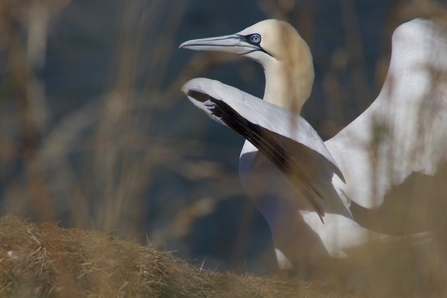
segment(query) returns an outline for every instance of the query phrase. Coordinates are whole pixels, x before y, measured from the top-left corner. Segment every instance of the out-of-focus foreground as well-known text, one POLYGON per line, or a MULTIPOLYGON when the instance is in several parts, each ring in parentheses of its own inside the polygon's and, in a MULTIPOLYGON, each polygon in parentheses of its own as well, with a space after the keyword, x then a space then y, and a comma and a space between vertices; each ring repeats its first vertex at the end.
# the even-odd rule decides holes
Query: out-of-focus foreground
POLYGON ((38 225, 29 223, 11 216, 0 218, 0 297, 186 297, 279 297, 355 297, 348 293, 331 289, 327 284, 317 283, 313 284, 286 277, 257 277, 250 275, 240 275, 204 270, 189 265, 185 262, 172 257, 166 252, 162 252, 98 232, 89 232, 73 229, 63 230, 53 224, 45 223, 38 225))
MULTIPOLYGON (((394 28, 410 18, 423 16, 446 19, 445 1, 339 1, 313 5, 303 1, 266 0, 250 1, 237 9, 238 1, 213 1, 213 5, 182 0, 92 1, 88 10, 82 10, 86 2, 79 0, 2 0, 0 6, 0 199, 2 212, 39 221, 59 222, 61 226, 98 230, 142 242, 148 240, 153 244, 176 251, 176 255, 208 268, 236 269, 265 273, 276 267, 269 230, 241 189, 237 173, 237 161, 242 142, 230 129, 213 124, 182 97, 180 87, 190 78, 201 76, 212 77, 259 96, 263 89, 262 70, 245 60, 215 69, 217 65, 236 60, 233 56, 214 54, 194 54, 175 50, 180 43, 188 39, 232 33, 265 18, 284 19, 294 25, 309 44, 314 55, 317 80, 306 113, 308 119, 325 138, 332 136, 370 104, 380 90, 388 65, 390 36, 394 28), (332 45, 335 40, 323 41, 315 33, 327 31, 329 19, 325 12, 344 23, 345 39, 340 47, 332 45), (237 29, 222 21, 210 29, 208 12, 215 10, 245 21, 237 29), (366 36, 361 35, 365 19, 372 28, 366 36), (363 46, 368 38, 375 38, 371 46, 363 46), (190 27, 182 26, 188 18, 190 27)), ((252 287, 262 287, 266 280, 249 277, 254 285, 241 284, 232 274, 203 273, 161 253, 99 234, 69 230, 62 231, 51 225, 35 226, 6 217, 0 227, 0 266, 12 274, 3 275, 2 286, 7 295, 58 293, 72 287, 81 287, 84 294, 108 295, 109 280, 113 282, 113 289, 129 295, 159 290, 168 296, 171 286, 180 294, 212 296, 210 283, 224 284, 215 291, 233 290, 225 286, 228 280, 236 284, 234 295, 252 294, 252 287), (169 262, 173 276, 152 264, 159 258, 169 262), (120 257, 108 256, 106 250, 119 254, 124 246, 129 246, 130 252, 120 257), (129 261, 134 267, 127 278, 118 266, 128 266, 129 261), (15 270, 23 270, 25 282, 18 283, 15 270), (72 267, 72 275, 57 274, 72 267)), ((414 282, 423 276, 423 290, 426 296, 438 297, 444 293, 447 274, 445 267, 447 189, 442 175, 430 188, 408 180, 403 193, 390 192, 390 196, 401 202, 387 217, 395 218, 391 233, 421 232, 420 226, 435 228, 432 250, 421 249, 422 259, 415 258, 406 244, 399 244, 377 258, 364 254, 366 291, 377 296, 409 296, 422 290, 414 282), (439 202, 425 203, 423 199, 427 192, 439 194, 439 202), (415 202, 405 212, 400 213, 405 202, 415 202)), ((267 288, 267 293, 277 293, 276 285, 267 288)), ((378 218, 372 218, 378 229, 382 229, 378 218)))

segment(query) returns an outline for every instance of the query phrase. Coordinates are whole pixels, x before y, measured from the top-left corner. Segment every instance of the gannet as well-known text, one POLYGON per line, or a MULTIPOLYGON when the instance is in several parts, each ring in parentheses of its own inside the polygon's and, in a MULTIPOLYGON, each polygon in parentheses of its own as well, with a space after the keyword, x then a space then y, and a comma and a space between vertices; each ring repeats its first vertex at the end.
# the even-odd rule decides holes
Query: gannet
POLYGON ((447 51, 446 34, 438 31, 430 21, 417 19, 402 25, 395 30, 392 40, 392 55, 388 74, 382 90, 376 100, 367 110, 330 140, 323 142, 316 131, 298 114, 311 93, 314 76, 311 52, 306 43, 292 26, 285 22, 276 20, 264 20, 233 35, 192 40, 182 43, 179 48, 203 51, 217 51, 233 53, 255 61, 263 66, 266 82, 263 100, 215 80, 196 78, 186 83, 182 89, 192 103, 205 112, 214 120, 229 127, 246 138, 240 157, 239 173, 243 187, 269 225, 272 235, 279 269, 292 270, 310 266, 329 271, 344 271, 352 252, 368 243, 385 242, 395 238, 363 228, 355 221, 349 208, 352 201, 366 208, 377 208, 382 204, 385 193, 392 187, 400 184, 414 171, 432 176, 447 157, 445 142, 447 135, 447 84, 445 80, 447 69, 447 51), (444 76, 444 81, 435 84, 433 69, 444 76), (421 112, 434 112, 433 116, 425 117, 421 112), (373 168, 370 163, 373 157, 376 164, 373 168), (424 131, 421 137, 421 120, 424 131))

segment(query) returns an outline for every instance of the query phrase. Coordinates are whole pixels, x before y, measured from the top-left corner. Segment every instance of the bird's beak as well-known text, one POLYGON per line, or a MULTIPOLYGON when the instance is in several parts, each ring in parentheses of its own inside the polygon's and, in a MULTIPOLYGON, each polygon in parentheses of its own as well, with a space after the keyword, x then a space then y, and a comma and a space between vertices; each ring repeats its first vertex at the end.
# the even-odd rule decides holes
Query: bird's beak
POLYGON ((231 53, 239 55, 244 55, 253 51, 258 50, 258 47, 247 42, 245 37, 237 34, 232 34, 234 35, 229 35, 217 37, 191 40, 185 42, 180 45, 179 48, 182 48, 199 51, 215 51, 231 53))

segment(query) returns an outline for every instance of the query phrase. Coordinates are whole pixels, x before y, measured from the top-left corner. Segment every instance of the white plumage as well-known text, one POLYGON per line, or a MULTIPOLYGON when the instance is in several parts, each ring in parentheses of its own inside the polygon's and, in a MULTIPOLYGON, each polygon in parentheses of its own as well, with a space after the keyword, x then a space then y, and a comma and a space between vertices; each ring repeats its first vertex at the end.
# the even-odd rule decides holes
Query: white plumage
POLYGON ((447 35, 428 21, 417 19, 400 26, 393 34, 391 63, 383 89, 373 104, 361 115, 334 137, 324 143, 310 125, 297 114, 310 94, 314 76, 311 56, 307 45, 289 24, 274 20, 262 21, 234 35, 185 42, 180 47, 198 50, 231 52, 251 59, 263 65, 266 76, 266 87, 263 101, 239 90, 216 81, 200 78, 189 81, 182 89, 191 101, 215 120, 235 130, 247 139, 241 152, 240 163, 241 181, 246 191, 268 223, 272 232, 278 264, 281 269, 296 269, 309 265, 328 271, 344 272, 352 252, 368 243, 393 238, 364 228, 355 221, 349 208, 351 200, 366 208, 379 208, 386 193, 393 186, 399 185, 414 171, 432 176, 447 158, 447 35))
POLYGON ((382 203, 386 191, 395 185, 400 185, 412 172, 420 172, 427 175, 434 175, 441 164, 447 159, 447 85, 446 81, 447 69, 447 34, 438 30, 431 22, 419 18, 400 26, 395 30, 392 40, 392 54, 387 78, 379 95, 369 108, 338 134, 325 143, 329 150, 335 157, 346 177, 346 184, 336 180, 334 184, 346 193, 346 195, 358 204, 366 208, 378 208, 382 203), (370 163, 373 158, 378 162, 376 173, 372 172, 370 163), (376 157, 371 156, 377 150, 376 157))

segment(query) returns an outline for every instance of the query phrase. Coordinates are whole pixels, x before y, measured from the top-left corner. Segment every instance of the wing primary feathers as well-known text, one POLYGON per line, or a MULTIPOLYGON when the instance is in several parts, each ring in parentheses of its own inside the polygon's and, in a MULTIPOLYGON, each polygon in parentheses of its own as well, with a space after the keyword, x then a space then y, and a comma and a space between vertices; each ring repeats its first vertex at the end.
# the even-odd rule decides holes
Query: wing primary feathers
POLYGON ((226 103, 224 101, 213 98, 207 94, 196 91, 189 90, 187 95, 203 103, 214 116, 218 118, 235 131, 243 136, 260 150, 264 154, 296 185, 295 179, 303 181, 305 188, 301 190, 316 211, 320 219, 324 224, 323 217, 326 213, 316 199, 318 198, 325 199, 319 191, 314 185, 312 179, 306 172, 302 170, 293 157, 281 143, 277 139, 274 133, 266 129, 247 120, 226 103), (206 103, 209 99, 210 103, 206 103))
POLYGON ((193 97, 194 99, 203 103, 207 101, 208 100, 210 100, 210 96, 208 94, 199 92, 197 91, 192 90, 188 90, 187 95, 188 96, 193 97))

